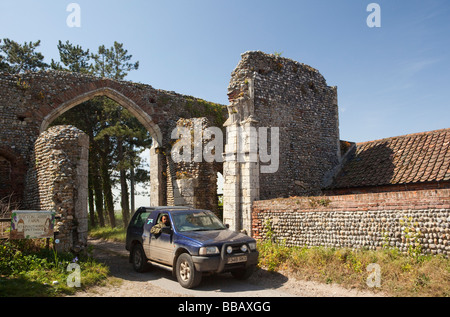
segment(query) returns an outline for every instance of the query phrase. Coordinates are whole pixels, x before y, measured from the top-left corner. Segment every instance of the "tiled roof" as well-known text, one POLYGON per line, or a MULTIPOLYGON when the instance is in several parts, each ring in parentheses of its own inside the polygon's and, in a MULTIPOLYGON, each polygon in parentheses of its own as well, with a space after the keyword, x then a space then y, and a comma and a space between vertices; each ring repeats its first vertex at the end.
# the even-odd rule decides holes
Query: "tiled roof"
POLYGON ((376 186, 394 184, 402 184, 445 181, 450 181, 450 129, 439 130, 401 136, 356 144, 356 152, 353 158, 347 162, 330 187, 335 188, 344 188, 368 186, 376 186))

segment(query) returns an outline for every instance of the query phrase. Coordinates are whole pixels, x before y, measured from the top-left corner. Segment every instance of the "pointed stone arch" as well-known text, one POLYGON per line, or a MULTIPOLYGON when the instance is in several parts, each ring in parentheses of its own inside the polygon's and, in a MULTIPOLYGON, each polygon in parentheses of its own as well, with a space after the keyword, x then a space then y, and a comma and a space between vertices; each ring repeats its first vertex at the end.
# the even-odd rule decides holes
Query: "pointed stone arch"
POLYGON ((148 130, 154 141, 150 153, 150 203, 154 206, 165 206, 168 202, 169 185, 167 171, 167 158, 170 157, 173 143, 172 132, 180 118, 187 119, 201 117, 205 117, 216 125, 221 127, 227 115, 226 106, 170 91, 153 88, 151 85, 91 76, 93 75, 50 70, 17 74, 0 73, 0 86, 5 93, 0 93, 0 112, 2 128, 0 132, 0 140, 3 145, 15 150, 22 158, 26 165, 22 168, 24 175, 23 208, 36 210, 40 209, 38 188, 39 182, 35 170, 35 143, 41 133, 48 130, 51 123, 65 112, 86 101, 98 96, 105 96, 116 102, 129 111, 148 130))
POLYGON ((77 95, 63 102, 44 117, 40 127, 40 133, 44 132, 52 122, 64 113, 82 103, 100 96, 105 96, 116 102, 128 110, 131 114, 135 116, 138 120, 150 134, 153 140, 152 148, 150 150, 150 160, 152 167, 150 171, 151 184, 150 199, 152 205, 157 206, 162 205, 164 197, 162 174, 162 162, 163 158, 161 154, 158 150, 163 145, 163 136, 160 128, 153 120, 150 115, 146 112, 132 100, 117 90, 110 87, 101 87, 82 93, 77 93, 77 95))
POLYGON ((150 115, 142 110, 135 102, 128 98, 118 91, 109 87, 103 87, 83 93, 63 103, 48 114, 41 123, 40 129, 40 133, 46 130, 53 121, 64 113, 74 107, 84 102, 99 96, 105 96, 115 101, 132 113, 144 127, 148 130, 156 144, 162 145, 162 134, 158 125, 154 123, 150 115))

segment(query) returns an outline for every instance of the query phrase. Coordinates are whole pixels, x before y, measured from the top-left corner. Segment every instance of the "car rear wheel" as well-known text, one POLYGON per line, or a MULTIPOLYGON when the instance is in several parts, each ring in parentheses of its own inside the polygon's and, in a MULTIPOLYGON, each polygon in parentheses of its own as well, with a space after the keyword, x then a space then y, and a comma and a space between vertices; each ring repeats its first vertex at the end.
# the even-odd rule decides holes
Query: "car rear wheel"
POLYGON ((141 244, 136 244, 132 247, 131 254, 131 258, 134 270, 141 273, 147 271, 149 267, 148 260, 143 249, 141 244))
POLYGON ((185 288, 193 288, 199 285, 201 281, 202 277, 202 273, 196 270, 190 255, 185 252, 178 257, 176 265, 176 273, 177 279, 180 285, 185 288))

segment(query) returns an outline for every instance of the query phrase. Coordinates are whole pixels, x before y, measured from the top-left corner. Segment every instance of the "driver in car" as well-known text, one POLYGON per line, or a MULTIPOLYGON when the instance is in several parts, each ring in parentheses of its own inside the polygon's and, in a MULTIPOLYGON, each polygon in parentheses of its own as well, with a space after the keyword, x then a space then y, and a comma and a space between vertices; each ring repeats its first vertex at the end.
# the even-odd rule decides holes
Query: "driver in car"
POLYGON ((167 215, 163 215, 160 222, 152 227, 150 233, 156 235, 162 234, 161 233, 163 228, 168 227, 170 227, 170 221, 168 216, 167 215))

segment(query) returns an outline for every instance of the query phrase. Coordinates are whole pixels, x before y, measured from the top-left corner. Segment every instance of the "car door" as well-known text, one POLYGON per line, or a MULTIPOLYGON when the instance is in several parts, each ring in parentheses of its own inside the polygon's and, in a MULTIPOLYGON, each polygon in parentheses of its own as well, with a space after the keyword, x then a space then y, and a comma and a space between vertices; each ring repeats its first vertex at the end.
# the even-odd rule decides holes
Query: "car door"
POLYGON ((127 238, 128 236, 130 241, 137 240, 141 240, 143 237, 143 229, 145 222, 151 211, 143 208, 137 211, 131 220, 128 226, 127 231, 127 238))
MULTIPOLYGON (((165 264, 172 265, 173 252, 174 248, 173 239, 173 234, 169 233, 162 232, 162 233, 156 235, 151 233, 150 242, 150 259, 154 261, 160 262, 165 264)), ((161 212, 158 216, 156 223, 160 223, 162 215, 167 214, 166 212, 161 212)))
POLYGON ((152 236, 150 232, 153 225, 157 223, 158 216, 158 212, 157 211, 153 211, 148 217, 144 226, 143 235, 143 246, 145 254, 148 259, 152 259, 150 246, 151 242, 151 236, 152 236))

